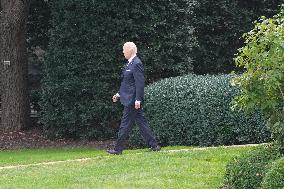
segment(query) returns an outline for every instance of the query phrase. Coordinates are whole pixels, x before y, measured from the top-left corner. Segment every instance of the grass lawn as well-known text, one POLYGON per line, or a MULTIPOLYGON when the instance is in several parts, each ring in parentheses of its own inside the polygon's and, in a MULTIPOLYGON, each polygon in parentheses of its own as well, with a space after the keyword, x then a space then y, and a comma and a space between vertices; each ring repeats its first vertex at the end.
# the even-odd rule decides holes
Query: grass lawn
POLYGON ((220 187, 222 183, 226 164, 231 158, 240 154, 253 148, 249 146, 247 147, 232 147, 226 148, 222 147, 203 149, 187 147, 170 147, 164 148, 159 152, 149 152, 145 149, 139 150, 130 150, 124 151, 123 155, 108 155, 103 151, 91 149, 58 149, 7 151, 0 151, 0 188, 3 189, 66 189, 110 189, 114 188, 121 189, 158 189, 162 188, 179 189, 216 189, 220 187), (47 164, 42 162, 55 162, 61 161, 53 164, 47 164), (76 159, 82 158, 88 158, 81 161, 76 159))

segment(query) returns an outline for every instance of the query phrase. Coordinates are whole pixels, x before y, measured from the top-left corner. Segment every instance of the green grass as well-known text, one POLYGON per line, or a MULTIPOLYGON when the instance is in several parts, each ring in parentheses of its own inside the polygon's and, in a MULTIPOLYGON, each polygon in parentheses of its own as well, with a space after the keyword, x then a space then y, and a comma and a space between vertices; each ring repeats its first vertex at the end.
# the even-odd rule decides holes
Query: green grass
POLYGON ((0 188, 10 189, 24 189, 28 188, 35 189, 59 189, 63 188, 74 189, 101 189, 99 188, 110 189, 114 188, 131 189, 158 189, 162 188, 179 189, 215 189, 221 186, 226 164, 232 157, 239 155, 243 152, 251 149, 254 147, 237 147, 225 148, 221 147, 217 148, 202 150, 198 150, 188 147, 170 147, 168 148, 163 148, 161 152, 149 152, 145 149, 141 150, 129 150, 124 152, 123 155, 109 155, 102 151, 90 149, 65 149, 6 151, 0 151, 0 167, 15 165, 30 165, 22 167, 13 167, 6 169, 0 168, 0 188), (53 161, 78 159, 79 158, 92 158, 86 161, 62 162, 49 165, 44 164, 32 165, 36 163, 53 161), (190 150, 170 152, 166 150, 186 149, 190 150))

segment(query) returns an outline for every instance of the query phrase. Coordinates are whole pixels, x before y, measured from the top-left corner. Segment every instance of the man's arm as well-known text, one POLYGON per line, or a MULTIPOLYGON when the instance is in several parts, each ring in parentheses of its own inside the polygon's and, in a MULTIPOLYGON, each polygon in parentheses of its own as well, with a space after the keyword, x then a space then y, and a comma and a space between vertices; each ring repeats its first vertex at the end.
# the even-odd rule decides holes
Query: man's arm
POLYGON ((139 63, 135 65, 133 75, 134 75, 135 83, 136 92, 135 103, 135 108, 138 109, 140 108, 142 100, 143 100, 144 94, 145 77, 144 76, 144 67, 142 63, 139 63))

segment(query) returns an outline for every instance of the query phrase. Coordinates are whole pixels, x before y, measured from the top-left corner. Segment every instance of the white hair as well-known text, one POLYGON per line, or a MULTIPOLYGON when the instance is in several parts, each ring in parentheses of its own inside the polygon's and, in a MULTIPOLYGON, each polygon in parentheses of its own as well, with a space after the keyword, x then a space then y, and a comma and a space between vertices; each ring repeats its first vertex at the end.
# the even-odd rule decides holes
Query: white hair
POLYGON ((136 47, 135 43, 131 42, 127 42, 123 45, 123 49, 125 47, 130 48, 133 52, 134 53, 136 54, 137 52, 137 45, 136 47))

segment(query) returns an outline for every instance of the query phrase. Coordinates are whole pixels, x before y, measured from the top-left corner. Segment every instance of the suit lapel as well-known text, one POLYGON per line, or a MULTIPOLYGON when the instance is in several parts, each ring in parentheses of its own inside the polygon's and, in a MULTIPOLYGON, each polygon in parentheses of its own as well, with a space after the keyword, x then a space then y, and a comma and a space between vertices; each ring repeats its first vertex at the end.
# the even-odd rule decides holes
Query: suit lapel
POLYGON ((128 60, 125 64, 123 70, 124 72, 131 64, 132 66, 133 61, 138 57, 136 56, 131 60, 132 61, 128 63, 128 60))

